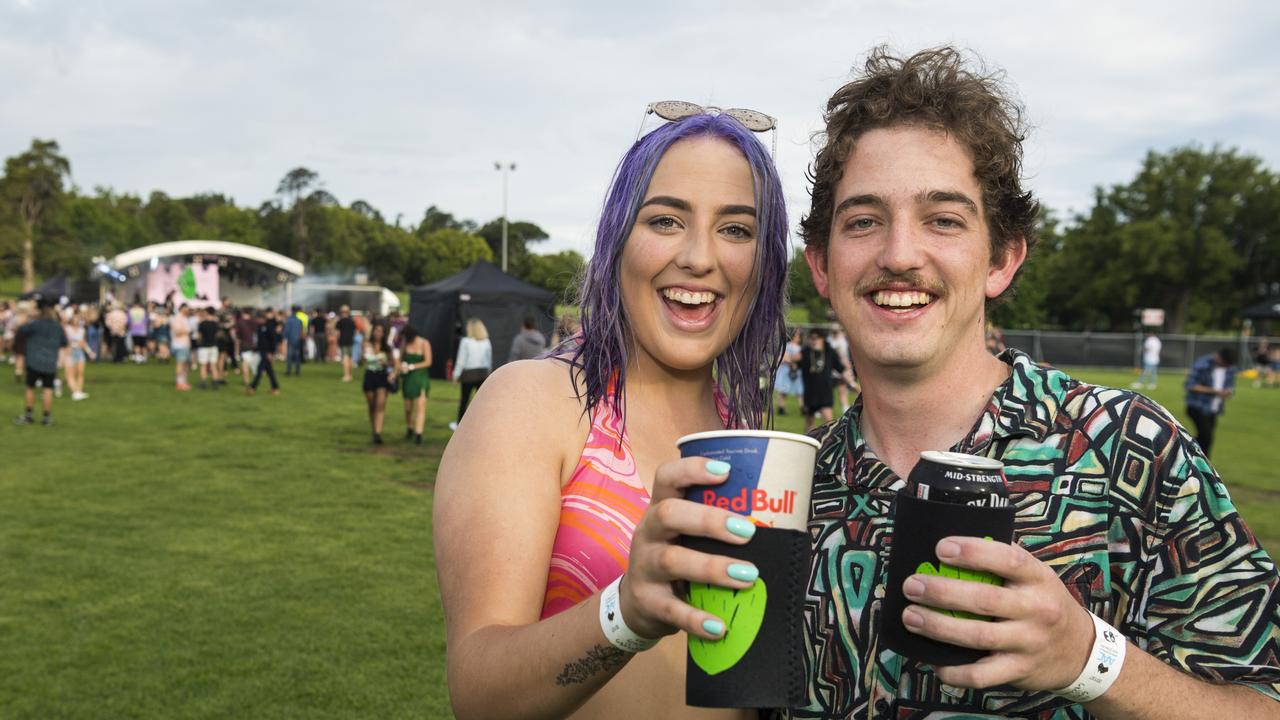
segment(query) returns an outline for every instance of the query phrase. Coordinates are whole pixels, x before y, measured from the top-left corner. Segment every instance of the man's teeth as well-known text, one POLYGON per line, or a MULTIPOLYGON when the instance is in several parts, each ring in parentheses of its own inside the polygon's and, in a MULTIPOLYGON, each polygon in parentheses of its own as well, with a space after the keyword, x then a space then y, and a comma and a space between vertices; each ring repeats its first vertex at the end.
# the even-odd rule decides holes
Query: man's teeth
POLYGON ((877 291, 872 298, 875 304, 885 307, 910 307, 928 304, 932 298, 928 293, 917 291, 902 292, 898 291, 877 291))
POLYGON ((693 292, 677 289, 669 288, 663 290, 663 296, 668 299, 687 305, 696 305, 710 303, 715 300, 715 294, 711 292, 693 292))

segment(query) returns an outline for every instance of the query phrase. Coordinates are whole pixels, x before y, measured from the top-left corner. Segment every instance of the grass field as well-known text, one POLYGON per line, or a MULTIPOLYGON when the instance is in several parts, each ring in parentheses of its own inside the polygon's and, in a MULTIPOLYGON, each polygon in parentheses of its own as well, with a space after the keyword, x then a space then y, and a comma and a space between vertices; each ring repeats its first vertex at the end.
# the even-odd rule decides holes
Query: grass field
MULTIPOLYGON (((0 374, 0 636, 0 718, 449 718, 444 672, 444 636, 435 581, 430 528, 432 480, 455 408, 456 389, 437 381, 428 413, 427 445, 404 444, 399 398, 392 398, 384 447, 371 447, 358 384, 341 384, 337 367, 310 364, 301 378, 283 378, 283 394, 247 397, 233 389, 175 394, 168 366, 90 366, 87 402, 57 401, 54 428, 14 426, 7 417, 20 409, 20 387, 0 374)), ((1257 390, 1245 383, 1220 424, 1215 460, 1243 513, 1268 547, 1280 548, 1280 485, 1273 470, 1280 462, 1280 391, 1257 390)), ((1180 378, 1170 375, 1152 396, 1179 412, 1180 378)), ((1130 382, 1128 373, 1083 371, 1080 377, 1115 385, 1130 382)), ((781 418, 781 429, 799 430, 795 414, 781 418)))

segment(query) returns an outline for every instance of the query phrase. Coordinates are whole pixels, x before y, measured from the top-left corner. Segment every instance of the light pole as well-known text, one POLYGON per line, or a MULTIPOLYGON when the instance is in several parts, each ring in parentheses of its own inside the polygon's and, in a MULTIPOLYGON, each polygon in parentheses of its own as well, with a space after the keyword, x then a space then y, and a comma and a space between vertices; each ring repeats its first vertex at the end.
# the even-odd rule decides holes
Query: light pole
POLYGON ((495 161, 494 168, 502 174, 502 259, 501 268, 504 273, 507 272, 508 246, 507 198, 507 186, 508 172, 517 170, 515 162, 505 163, 495 161))

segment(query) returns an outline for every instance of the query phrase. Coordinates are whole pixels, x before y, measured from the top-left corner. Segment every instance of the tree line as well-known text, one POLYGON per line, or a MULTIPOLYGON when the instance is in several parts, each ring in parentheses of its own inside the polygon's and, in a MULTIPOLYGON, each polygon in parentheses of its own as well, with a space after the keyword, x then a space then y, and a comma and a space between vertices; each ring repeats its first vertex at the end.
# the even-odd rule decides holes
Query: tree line
MULTIPOLYGON (((1240 308, 1280 294, 1280 178, 1255 156, 1235 150, 1191 144, 1164 152, 1149 151, 1131 182, 1095 189, 1091 208, 1063 220, 1047 207, 1042 211, 1038 246, 1025 264, 1016 297, 995 310, 991 320, 1005 327, 1105 331, 1131 331, 1139 308, 1164 308, 1168 332, 1237 328, 1240 308)), ((375 282, 399 290, 447 277, 478 260, 491 260, 501 255, 501 217, 480 225, 432 205, 415 225, 387 221, 377 209, 359 198, 344 205, 324 188, 318 174, 304 167, 291 170, 280 180, 276 196, 255 208, 237 206, 232 199, 215 192, 174 199, 157 190, 145 198, 100 187, 89 193, 68 185, 71 167, 55 141, 34 140, 28 150, 7 159, 0 183, 0 275, 22 274, 28 287, 37 275, 86 275, 91 258, 168 240, 217 239, 264 247, 303 262, 311 275, 344 274, 362 267, 375 282)), ((535 254, 530 248, 549 236, 535 223, 515 220, 508 225, 510 273, 565 297, 584 263, 579 253, 535 254)), ((798 250, 791 269, 791 297, 815 322, 828 316, 798 250)))
MULTIPOLYGON (((1038 245, 1025 263, 1014 298, 994 310, 990 319, 1001 327, 1128 332, 1136 328, 1140 308, 1160 308, 1166 311, 1166 332, 1196 332, 1239 328, 1241 309, 1280 294, 1280 176, 1265 167, 1259 157, 1218 147, 1208 149, 1192 144, 1161 153, 1149 151, 1131 182, 1096 188, 1090 209, 1064 220, 1047 207, 1041 210, 1038 245)), ((823 301, 818 298, 799 250, 791 267, 792 301, 810 307, 810 317, 820 317, 823 301)))
MULTIPOLYGON (((36 277, 66 274, 81 279, 90 273, 92 256, 112 257, 126 250, 161 242, 194 239, 222 240, 265 248, 303 262, 309 275, 350 277, 361 268, 372 281, 397 291, 442 279, 480 260, 492 261, 501 255, 502 218, 481 225, 430 205, 419 222, 403 227, 398 217, 391 223, 367 201, 356 199, 345 205, 325 189, 317 172, 300 167, 287 172, 278 184, 277 195, 256 207, 242 207, 225 195, 210 192, 177 199, 157 190, 145 197, 98 187, 89 193, 68 184, 72 168, 55 141, 34 140, 29 150, 7 159, 0 183, 0 276, 21 274, 25 290, 32 288, 36 277)), ((583 266, 583 256, 573 251, 537 255, 529 247, 548 238, 548 234, 532 221, 508 221, 508 272, 565 298, 583 266)))

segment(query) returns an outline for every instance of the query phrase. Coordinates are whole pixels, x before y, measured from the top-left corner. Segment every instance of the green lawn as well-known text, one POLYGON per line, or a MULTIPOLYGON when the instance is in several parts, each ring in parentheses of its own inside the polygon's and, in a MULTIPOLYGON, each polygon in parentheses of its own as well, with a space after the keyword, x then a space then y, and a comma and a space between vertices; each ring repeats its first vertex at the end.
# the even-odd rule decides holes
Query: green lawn
MULTIPOLYGON (((403 414, 393 397, 384 447, 371 447, 358 384, 341 384, 337 367, 308 365, 302 378, 283 378, 284 394, 247 397, 234 389, 175 394, 168 366, 90 366, 87 402, 57 401, 55 428, 17 427, 8 418, 20 409, 20 387, 0 371, 0 605, 0 718, 449 718, 444 675, 444 636, 435 581, 430 526, 432 480, 456 405, 456 389, 437 381, 428 414, 427 445, 403 444, 403 414)), ((1276 438, 1280 431, 1280 390, 1262 391, 1244 384, 1221 423, 1216 462, 1248 520, 1268 547, 1280 547, 1276 438)), ((1153 397, 1180 413, 1180 378, 1169 376, 1153 397)), ((1129 383, 1130 374, 1084 371, 1081 377, 1113 384, 1129 383)), ((799 430, 795 414, 781 418, 781 429, 799 430)))

